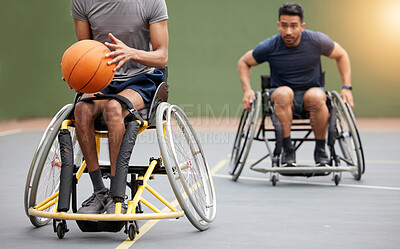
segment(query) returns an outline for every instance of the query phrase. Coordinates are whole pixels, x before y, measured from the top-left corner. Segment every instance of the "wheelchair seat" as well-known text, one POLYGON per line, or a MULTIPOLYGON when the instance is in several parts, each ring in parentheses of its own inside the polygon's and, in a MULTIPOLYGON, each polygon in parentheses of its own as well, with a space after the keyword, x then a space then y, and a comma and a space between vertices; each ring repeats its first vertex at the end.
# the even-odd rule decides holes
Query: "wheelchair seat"
MULTIPOLYGON (((268 99, 270 97, 269 95, 269 91, 272 87, 271 86, 271 77, 268 75, 261 75, 261 84, 262 92, 264 92, 268 95, 268 99)), ((302 113, 294 112, 293 113, 293 120, 300 120, 307 119, 307 121, 310 117, 310 116, 309 112, 304 110, 302 113)), ((325 84, 325 72, 322 72, 321 76, 321 80, 323 87, 325 84)), ((304 125, 304 122, 298 122, 294 121, 294 124, 292 125, 297 125, 297 123, 300 123, 300 125, 304 125)))
MULTIPOLYGON (((137 114, 144 120, 148 121, 150 127, 148 128, 155 128, 155 115, 157 107, 161 102, 167 102, 168 98, 168 84, 164 81, 158 85, 155 93, 151 103, 147 104, 145 108, 142 109, 137 111, 137 114)), ((95 120, 95 129, 99 131, 105 131, 107 130, 107 126, 105 121, 103 117, 103 115, 99 115, 95 120)), ((125 119, 125 124, 126 126, 128 122, 132 120, 132 117, 130 113, 125 119)))
MULTIPOLYGON (((161 102, 168 102, 168 93, 169 93, 167 80, 168 78, 168 67, 167 67, 157 69, 163 72, 164 76, 164 81, 158 84, 151 103, 146 104, 145 108, 137 110, 138 118, 148 121, 149 128, 155 128, 155 116, 156 110, 158 106, 161 102)), ((102 114, 95 119, 95 130, 100 131, 107 131, 107 126, 102 114)), ((114 98, 115 99, 120 102, 123 107, 127 108, 133 104, 129 103, 126 103, 130 101, 122 97, 118 98, 114 98)), ((125 119, 125 127, 134 117, 130 113, 125 119)), ((74 101, 74 106, 77 102, 81 101, 82 94, 77 94, 74 101)), ((88 98, 87 100, 96 100, 96 96, 92 98, 88 98)), ((111 95, 109 95, 109 99, 113 98, 111 95)), ((103 99, 102 97, 97 99, 103 99)))

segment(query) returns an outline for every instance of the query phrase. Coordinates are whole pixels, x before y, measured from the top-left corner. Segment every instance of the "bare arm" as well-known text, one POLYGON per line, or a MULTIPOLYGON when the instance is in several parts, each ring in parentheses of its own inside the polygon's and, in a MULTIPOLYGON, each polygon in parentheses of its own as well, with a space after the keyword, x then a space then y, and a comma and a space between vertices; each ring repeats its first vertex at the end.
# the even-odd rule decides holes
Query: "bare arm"
POLYGON ((253 50, 251 50, 247 52, 239 59, 238 64, 238 71, 240 80, 242 85, 243 95, 243 102, 244 108, 248 110, 251 108, 251 104, 253 101, 254 96, 254 92, 251 87, 250 81, 251 75, 251 67, 254 66, 258 65, 258 64, 255 60, 252 54, 253 50))
POLYGON ((116 50, 105 55, 108 57, 113 57, 115 58, 108 63, 110 64, 114 64, 118 63, 114 70, 119 69, 126 61, 132 60, 143 65, 151 67, 156 67, 160 68, 166 66, 168 59, 168 37, 167 20, 159 22, 150 25, 150 35, 153 51, 145 51, 132 48, 129 47, 115 37, 110 33, 109 35, 110 39, 116 44, 112 44, 107 42, 105 44, 110 48, 116 50))
MULTIPOLYGON (((347 53, 339 44, 335 42, 335 45, 333 50, 329 58, 335 59, 337 63, 338 69, 341 76, 343 86, 351 86, 351 66, 349 57, 347 53)), ((347 89, 342 89, 341 91, 341 95, 344 101, 349 103, 352 109, 354 107, 354 103, 352 94, 351 90, 347 89)))
POLYGON ((75 30, 75 31, 78 41, 86 39, 91 39, 91 35, 90 26, 88 22, 85 22, 74 18, 75 30))

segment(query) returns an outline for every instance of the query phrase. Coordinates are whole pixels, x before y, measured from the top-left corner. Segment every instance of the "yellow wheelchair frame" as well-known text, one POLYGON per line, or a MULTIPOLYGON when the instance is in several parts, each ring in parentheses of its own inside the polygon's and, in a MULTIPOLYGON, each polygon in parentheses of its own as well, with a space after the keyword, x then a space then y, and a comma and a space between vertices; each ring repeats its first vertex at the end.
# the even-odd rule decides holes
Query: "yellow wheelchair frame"
MULTIPOLYGON (((119 220, 130 220, 174 218, 181 217, 184 215, 183 211, 179 211, 170 203, 152 188, 148 184, 150 177, 153 173, 154 168, 159 162, 158 160, 154 159, 150 164, 144 176, 139 176, 138 180, 143 183, 139 187, 133 200, 128 202, 127 214, 121 215, 121 203, 117 203, 116 206, 115 214, 100 215, 98 214, 74 214, 62 212, 58 213, 57 211, 58 197, 58 191, 34 207, 29 208, 29 213, 32 215, 49 218, 56 219, 79 220, 110 220, 114 221, 119 220), (173 212, 163 213, 156 207, 142 197, 145 188, 170 209, 173 212), (135 208, 140 201, 156 213, 152 215, 148 214, 144 215, 139 214, 135 214, 135 208), (43 212, 53 205, 55 205, 55 213, 43 212)), ((100 138, 108 138, 107 134, 101 133, 100 131, 96 131, 95 135, 96 139, 96 150, 99 157, 100 151, 100 138)), ((77 182, 79 180, 86 168, 86 162, 84 161, 80 167, 76 175, 77 182)), ((68 129, 68 126, 75 122, 72 120, 65 120, 62 125, 62 129, 68 129)), ((146 123, 139 129, 139 134, 149 127, 147 121, 143 121, 146 123)))
MULTIPOLYGON (((122 203, 116 203, 115 214, 83 214, 67 212, 57 212, 59 195, 58 186, 52 186, 42 199, 37 198, 41 182, 42 172, 47 160, 52 169, 57 169, 56 164, 60 162, 53 158, 46 158, 51 149, 49 143, 56 141, 56 134, 61 130, 74 129, 74 120, 70 118, 73 108, 72 104, 66 106, 55 116, 44 134, 36 152, 27 178, 25 196, 25 206, 26 212, 33 225, 39 227, 45 225, 53 218, 54 231, 61 240, 68 231, 65 220, 90 221, 125 221, 125 231, 132 241, 138 231, 136 220, 176 218, 186 215, 190 222, 199 230, 206 230, 214 219, 216 211, 215 193, 210 171, 208 165, 196 134, 187 117, 179 107, 163 102, 156 108, 156 123, 157 135, 161 153, 161 158, 157 159, 151 158, 149 165, 145 171, 144 175, 139 175, 137 180, 138 186, 133 198, 127 202, 127 212, 122 215, 121 210, 122 203), (182 209, 178 211, 176 200, 172 203, 168 201, 149 185, 150 178, 154 173, 167 174, 173 190, 182 209), (165 208, 161 210, 147 200, 143 196, 145 189, 163 204, 165 208), (179 147, 186 143, 191 155, 187 156, 188 161, 179 162, 179 147), (139 202, 147 207, 155 213, 137 213, 139 202), (175 144, 174 138, 181 136, 182 140, 175 144), (201 196, 200 202, 192 195, 201 196), (133 224, 128 225, 128 221, 133 224)), ((109 137, 104 131, 95 131, 97 155, 100 155, 100 139, 109 137)), ((86 168, 86 162, 82 161, 75 174, 76 182, 79 181, 86 168)), ((138 121, 141 126, 138 133, 139 134, 150 127, 148 120, 138 121)))

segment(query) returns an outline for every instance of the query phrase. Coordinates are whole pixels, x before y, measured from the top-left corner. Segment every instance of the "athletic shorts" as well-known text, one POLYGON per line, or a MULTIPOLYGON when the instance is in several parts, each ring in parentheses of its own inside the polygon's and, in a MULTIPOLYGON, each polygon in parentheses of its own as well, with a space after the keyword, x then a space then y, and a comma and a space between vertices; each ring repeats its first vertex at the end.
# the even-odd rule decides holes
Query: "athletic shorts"
POLYGON ((158 84, 160 84, 164 79, 164 74, 159 70, 154 70, 154 73, 143 73, 135 76, 126 81, 112 81, 105 89, 101 91, 104 94, 117 94, 121 92, 126 89, 131 89, 137 92, 141 95, 143 99, 146 104, 151 102, 156 90, 158 84))
MULTIPOLYGON (((293 90, 294 92, 294 97, 293 101, 294 109, 294 113, 299 115, 304 116, 305 115, 304 106, 304 96, 305 92, 309 90, 309 89, 305 90, 293 90)), ((276 91, 276 88, 271 88, 269 91, 270 97, 275 89, 276 91)), ((325 89, 322 87, 316 87, 318 88, 325 92, 325 89)))

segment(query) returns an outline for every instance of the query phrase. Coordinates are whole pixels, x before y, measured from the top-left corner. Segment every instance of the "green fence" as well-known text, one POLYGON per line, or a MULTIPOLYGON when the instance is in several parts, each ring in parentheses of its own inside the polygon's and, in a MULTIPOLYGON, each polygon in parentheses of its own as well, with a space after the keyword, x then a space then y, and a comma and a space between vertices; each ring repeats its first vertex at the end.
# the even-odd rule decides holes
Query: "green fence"
MULTIPOLYGON (((169 63, 170 102, 181 105, 189 115, 235 116, 241 109, 242 92, 237 74, 237 60, 248 50, 252 49, 261 41, 277 33, 276 25, 278 9, 285 1, 267 0, 167 0, 169 15, 169 32, 170 36, 169 63)), ((0 43, 0 120, 29 117, 51 117, 63 105, 72 101, 74 94, 61 79, 60 61, 64 50, 76 41, 72 19, 70 15, 69 1, 39 0, 18 0, 5 2, 0 10, 1 39, 0 43)), ((354 110, 357 116, 400 116, 400 74, 398 58, 400 58, 400 17, 400 4, 394 0, 378 0, 374 1, 358 0, 305 0, 299 2, 306 8, 305 21, 308 29, 322 31, 343 46, 349 54, 352 62, 352 72, 353 90, 356 106, 354 110)), ((340 90, 340 78, 335 61, 323 58, 323 67, 326 72, 326 89, 331 90, 340 90)), ((268 64, 255 67, 252 74, 252 85, 255 90, 260 90, 260 75, 269 73, 268 64)))

